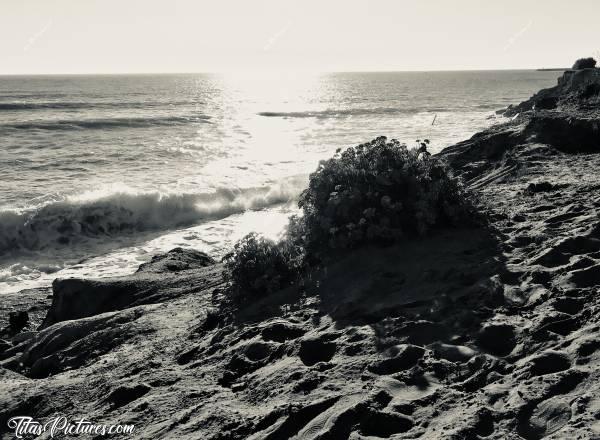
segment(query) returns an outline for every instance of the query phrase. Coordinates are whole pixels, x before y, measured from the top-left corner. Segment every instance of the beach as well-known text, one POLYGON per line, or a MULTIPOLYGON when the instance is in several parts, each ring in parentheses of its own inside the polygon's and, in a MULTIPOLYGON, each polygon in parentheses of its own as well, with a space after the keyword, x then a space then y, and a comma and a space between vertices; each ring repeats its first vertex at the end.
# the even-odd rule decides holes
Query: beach
POLYGON ((282 439, 293 438, 516 438, 597 438, 599 434, 599 324, 597 288, 600 282, 600 189, 597 73, 596 69, 566 72, 556 86, 517 106, 522 111, 436 154, 477 197, 478 208, 488 222, 438 230, 424 237, 410 237, 392 246, 359 248, 305 274, 303 281, 231 309, 223 264, 208 253, 181 247, 156 255, 131 275, 109 278, 67 278, 54 281, 51 298, 27 306, 50 310, 33 316, 30 324, 10 336, 0 356, 0 427, 18 413, 44 418, 56 413, 109 423, 136 424, 138 438, 282 439))

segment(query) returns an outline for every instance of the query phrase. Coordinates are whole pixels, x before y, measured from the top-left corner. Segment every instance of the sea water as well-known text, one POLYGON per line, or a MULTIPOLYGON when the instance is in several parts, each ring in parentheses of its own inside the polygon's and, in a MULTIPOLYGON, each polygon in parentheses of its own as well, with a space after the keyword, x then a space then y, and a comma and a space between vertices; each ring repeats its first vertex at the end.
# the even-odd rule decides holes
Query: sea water
POLYGON ((541 88, 553 85, 559 73, 532 71, 472 71, 464 72, 335 73, 308 75, 219 75, 215 74, 56 76, 2 76, 0 80, 0 293, 47 285, 55 278, 75 276, 101 277, 130 273, 154 254, 179 246, 197 248, 219 258, 244 234, 254 230, 274 239, 282 231, 289 215, 297 211, 296 200, 319 161, 330 157, 337 148, 349 147, 384 135, 412 145, 416 139, 430 139, 432 153, 468 137, 477 131, 502 120, 494 111, 525 99, 541 88))

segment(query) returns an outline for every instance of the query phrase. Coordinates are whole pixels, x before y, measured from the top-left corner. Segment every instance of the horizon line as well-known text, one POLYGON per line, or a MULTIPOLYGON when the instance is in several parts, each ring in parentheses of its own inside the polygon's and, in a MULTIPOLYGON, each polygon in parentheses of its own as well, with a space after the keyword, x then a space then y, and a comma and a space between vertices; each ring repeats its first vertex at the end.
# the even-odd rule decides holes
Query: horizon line
MULTIPOLYGON (((570 70, 570 67, 540 67, 538 68, 492 68, 470 69, 453 69, 413 70, 326 70, 316 71, 300 70, 299 71, 287 70, 282 71, 276 70, 264 70, 258 71, 249 69, 248 72, 254 74, 275 74, 279 73, 284 74, 292 74, 296 73, 311 74, 353 73, 414 73, 457 72, 479 72, 502 71, 551 71, 570 70)), ((235 74, 242 71, 183 71, 163 72, 159 71, 101 72, 63 72, 33 73, 29 72, 17 73, 0 73, 0 77, 13 76, 106 76, 129 75, 226 75, 235 74)))

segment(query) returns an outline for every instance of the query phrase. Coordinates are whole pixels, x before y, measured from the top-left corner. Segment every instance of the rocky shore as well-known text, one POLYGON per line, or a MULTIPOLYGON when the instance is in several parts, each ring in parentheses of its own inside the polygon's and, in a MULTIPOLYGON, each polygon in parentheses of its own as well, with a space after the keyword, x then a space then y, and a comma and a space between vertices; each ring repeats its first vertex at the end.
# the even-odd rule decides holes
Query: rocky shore
POLYGON ((59 415, 106 424, 135 424, 135 438, 276 439, 416 438, 431 439, 591 439, 600 437, 600 237, 600 68, 566 72, 555 88, 542 91, 527 101, 505 110, 510 119, 440 153, 465 184, 479 194, 479 203, 491 221, 489 227, 451 229, 385 249, 363 248, 312 274, 311 281, 256 301, 233 313, 224 306, 223 266, 200 252, 178 249, 156 257, 131 276, 97 280, 55 280, 50 299, 47 291, 7 296, 0 310, 5 327, 0 354, 0 433, 11 439, 6 420, 21 414, 43 420, 59 415), (31 319, 22 329, 9 329, 7 313, 27 309, 31 319))

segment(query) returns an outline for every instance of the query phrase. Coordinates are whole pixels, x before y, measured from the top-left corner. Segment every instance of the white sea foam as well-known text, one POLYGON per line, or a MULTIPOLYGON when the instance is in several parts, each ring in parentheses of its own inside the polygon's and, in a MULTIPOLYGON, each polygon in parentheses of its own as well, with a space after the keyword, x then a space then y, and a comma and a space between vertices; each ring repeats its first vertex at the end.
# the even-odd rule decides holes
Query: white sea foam
POLYGON ((22 250, 30 251, 73 246, 84 240, 114 237, 128 233, 166 230, 224 217, 250 210, 260 209, 294 200, 305 186, 307 177, 298 176, 286 179, 269 186, 253 188, 218 188, 211 192, 179 194, 175 193, 139 192, 123 188, 108 188, 89 191, 28 209, 0 211, 0 254, 22 250))

